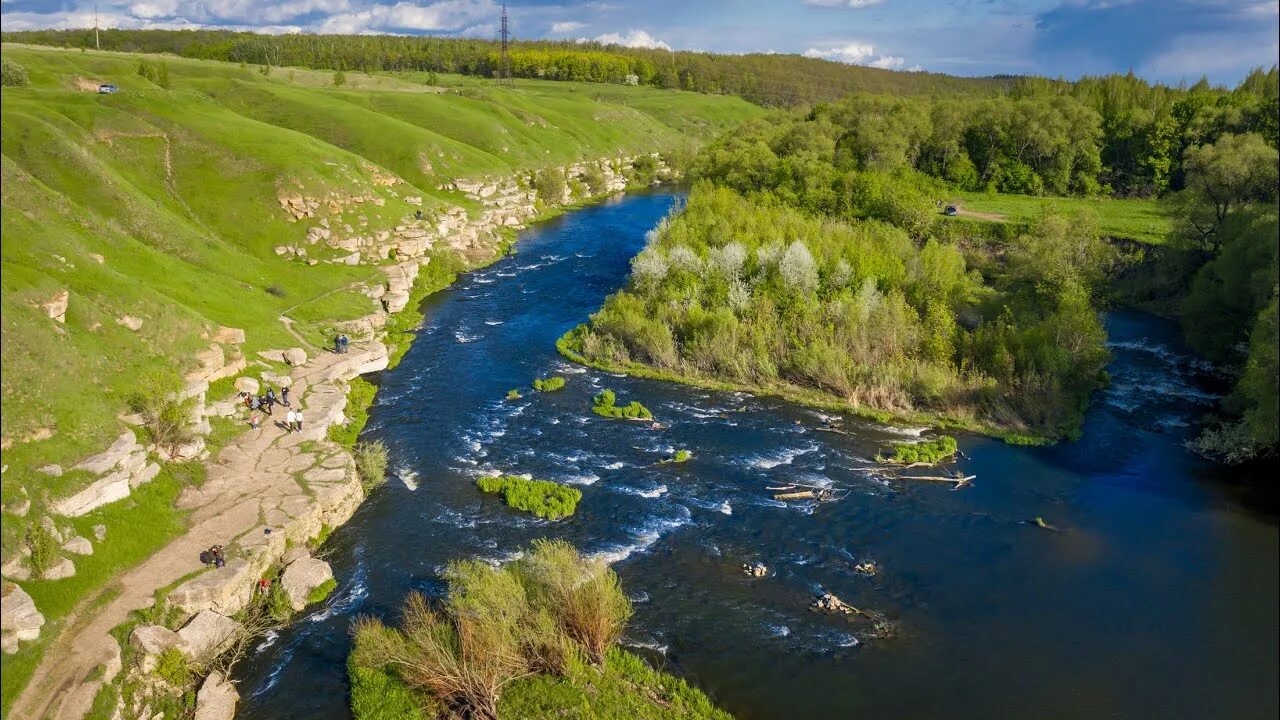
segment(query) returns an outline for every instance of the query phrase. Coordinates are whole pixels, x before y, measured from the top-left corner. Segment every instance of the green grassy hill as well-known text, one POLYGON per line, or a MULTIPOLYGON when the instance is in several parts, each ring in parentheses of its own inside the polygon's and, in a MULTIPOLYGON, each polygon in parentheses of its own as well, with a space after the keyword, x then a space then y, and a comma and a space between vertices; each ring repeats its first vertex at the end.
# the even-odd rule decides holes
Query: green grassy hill
MULTIPOLYGON (((107 446, 121 431, 126 398, 159 369, 189 370, 219 325, 246 329, 245 354, 300 344, 279 318, 287 312, 296 332, 319 345, 332 322, 369 314, 372 302, 352 287, 383 276, 375 267, 284 260, 273 249, 301 242, 306 229, 281 211, 281 192, 371 197, 359 210, 372 227, 389 227, 416 211, 453 203, 475 209, 461 194, 438 189, 456 177, 496 176, 605 156, 686 148, 762 111, 740 99, 654 89, 527 81, 507 89, 476 78, 443 75, 427 86, 426 75, 348 75, 343 87, 333 87, 333 73, 276 67, 269 75, 230 63, 106 52, 76 51, 5 44, 3 57, 26 68, 31 86, 3 89, 3 371, 4 555, 12 558, 24 522, 9 512, 25 487, 35 505, 27 519, 40 517, 42 504, 86 482, 79 472, 51 478, 34 470, 48 462, 67 466, 107 446), (163 88, 136 73, 140 62, 166 62, 171 86, 163 88), (41 306, 65 290, 70 295, 64 324, 51 319, 41 306), (100 82, 119 85, 120 93, 100 96, 94 89, 100 82), (144 321, 136 332, 117 322, 126 314, 144 321), (405 181, 392 188, 384 182, 390 173, 405 181)), ((342 254, 320 245, 311 256, 321 261, 342 254)))

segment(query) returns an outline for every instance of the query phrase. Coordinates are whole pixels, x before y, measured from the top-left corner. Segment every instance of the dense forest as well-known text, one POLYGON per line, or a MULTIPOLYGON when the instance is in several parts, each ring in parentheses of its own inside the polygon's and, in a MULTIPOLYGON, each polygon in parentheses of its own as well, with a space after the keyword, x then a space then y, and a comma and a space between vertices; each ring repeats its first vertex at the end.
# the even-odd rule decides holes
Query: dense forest
MULTIPOLYGON (((1105 142, 1107 121, 1089 98, 1115 95, 1084 82, 1070 94, 1054 83, 1028 84, 1019 92, 1000 98, 910 98, 864 95, 753 121, 701 152, 689 171, 698 181, 683 212, 656 230, 647 249, 634 261, 632 283, 565 343, 596 364, 617 367, 645 366, 670 375, 831 399, 900 414, 921 411, 1018 435, 1070 436, 1077 428, 1091 391, 1105 381, 1106 337, 1097 313, 1112 295, 1109 281, 1118 267, 1147 276, 1139 302, 1157 303, 1181 317, 1192 345, 1239 380, 1222 420, 1195 444, 1204 453, 1238 461, 1276 446, 1276 74, 1257 72, 1234 92, 1189 92, 1170 104, 1168 137, 1158 154, 1145 142, 1117 158, 1105 142), (1167 246, 1140 263, 1101 239, 1089 215, 1069 217, 1049 211, 1024 227, 943 223, 938 200, 955 186, 1013 192, 1096 193, 1111 179, 1127 178, 1129 192, 1153 192, 1156 176, 1180 228, 1167 246), (1116 171, 1117 166, 1144 168, 1145 175, 1116 171)), ((1137 101, 1125 111, 1112 108, 1111 117, 1141 115, 1137 101)))

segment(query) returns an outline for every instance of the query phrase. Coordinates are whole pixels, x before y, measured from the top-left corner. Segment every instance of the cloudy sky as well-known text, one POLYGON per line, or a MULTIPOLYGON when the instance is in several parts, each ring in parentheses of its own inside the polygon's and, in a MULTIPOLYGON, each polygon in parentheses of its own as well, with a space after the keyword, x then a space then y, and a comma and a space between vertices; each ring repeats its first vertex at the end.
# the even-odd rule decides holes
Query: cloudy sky
MULTIPOLYGON (((1067 76, 1131 70, 1150 79, 1171 82, 1207 75, 1213 82, 1234 83, 1252 66, 1276 64, 1280 48, 1280 0, 734 0, 514 0, 508 4, 513 32, 519 38, 592 39, 625 44, 689 50, 798 53, 837 61, 896 69, 917 69, 966 75, 1005 73, 1067 76)), ((497 31, 498 3, 488 0, 166 0, 99 0, 98 8, 104 27, 221 27, 276 32, 432 34, 494 38, 497 31)), ((94 0, 0 0, 0 19, 5 30, 92 26, 94 0)))

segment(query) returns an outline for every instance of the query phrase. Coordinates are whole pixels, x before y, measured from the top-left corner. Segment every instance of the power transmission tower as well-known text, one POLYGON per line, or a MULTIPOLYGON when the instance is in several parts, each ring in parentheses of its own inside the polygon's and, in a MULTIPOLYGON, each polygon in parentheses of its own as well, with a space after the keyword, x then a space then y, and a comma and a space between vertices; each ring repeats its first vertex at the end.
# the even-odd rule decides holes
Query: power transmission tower
POLYGON ((501 38, 501 47, 500 62, 498 70, 498 84, 509 86, 513 85, 511 74, 511 64, 509 54, 509 42, 510 38, 507 9, 504 2, 502 8, 500 36, 501 38))

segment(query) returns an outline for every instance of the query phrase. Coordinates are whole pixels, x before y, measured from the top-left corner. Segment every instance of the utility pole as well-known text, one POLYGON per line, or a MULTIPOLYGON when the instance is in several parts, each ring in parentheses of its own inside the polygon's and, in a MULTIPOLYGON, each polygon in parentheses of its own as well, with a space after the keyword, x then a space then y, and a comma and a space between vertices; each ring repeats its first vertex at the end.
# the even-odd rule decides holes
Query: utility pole
POLYGON ((509 31, 508 16, 505 2, 502 6, 500 37, 501 37, 501 47, 500 64, 498 70, 498 84, 509 86, 513 84, 511 76, 511 66, 509 54, 509 40, 510 36, 509 31))
POLYGON ((94 19, 95 41, 95 50, 100 50, 99 29, 99 21, 98 6, 95 2, 94 11, 94 19))

